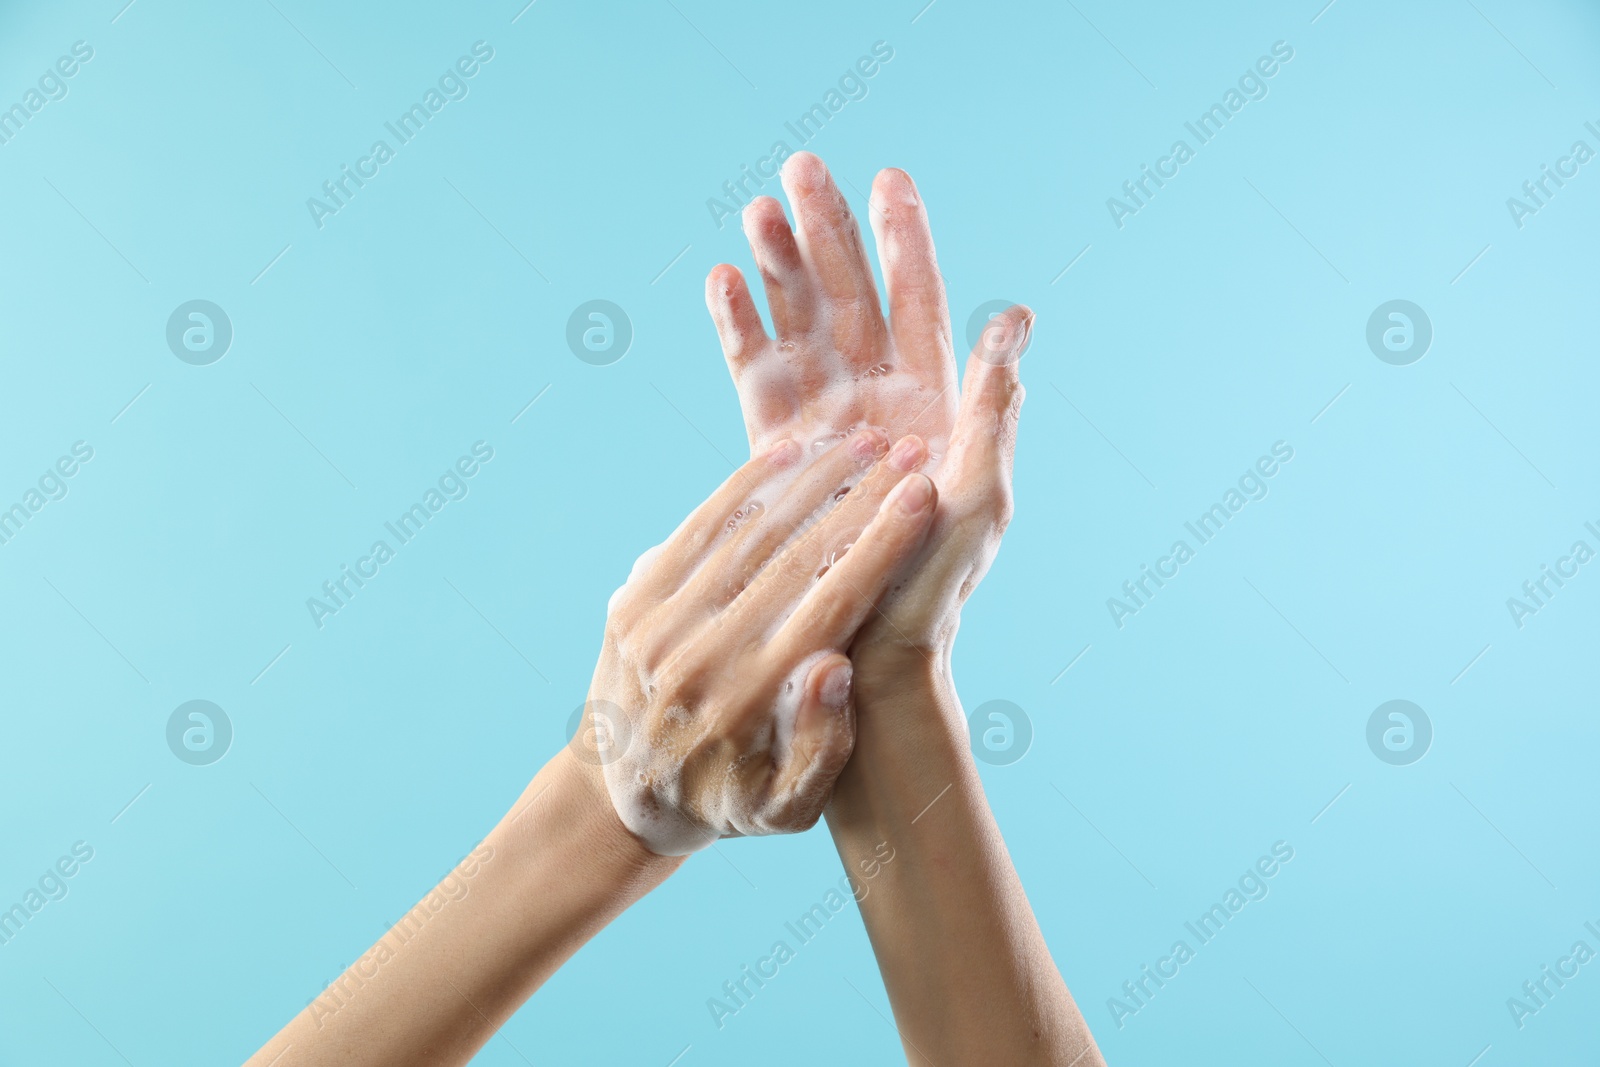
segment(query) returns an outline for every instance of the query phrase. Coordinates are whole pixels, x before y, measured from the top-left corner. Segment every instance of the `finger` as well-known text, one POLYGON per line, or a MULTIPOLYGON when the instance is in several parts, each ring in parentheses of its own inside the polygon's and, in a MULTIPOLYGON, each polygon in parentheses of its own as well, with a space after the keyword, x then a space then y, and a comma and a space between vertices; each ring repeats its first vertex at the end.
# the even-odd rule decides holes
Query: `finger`
POLYGON ((677 596, 686 604, 709 604, 719 609, 734 601, 777 552, 839 501, 846 498, 861 475, 888 451, 889 442, 882 432, 868 427, 818 457, 786 484, 769 483, 770 491, 753 504, 759 509, 714 548, 705 562, 677 596))
POLYGON ((784 548, 763 566, 728 609, 728 618, 770 634, 804 597, 816 580, 841 558, 877 514, 883 501, 905 474, 921 467, 927 460, 927 445, 918 437, 911 435, 901 439, 832 510, 784 548))
POLYGON ((757 358, 735 382, 752 455, 757 454, 778 438, 793 429, 802 412, 803 396, 801 392, 802 384, 790 370, 769 355, 765 358, 757 358))
POLYGON ((799 412, 801 399, 795 387, 796 377, 779 362, 770 358, 774 348, 764 329, 748 285, 737 268, 724 263, 712 269, 706 280, 706 300, 732 377, 739 392, 748 437, 754 453, 799 412))
POLYGON ((813 664, 800 684, 789 743, 777 753, 778 762, 768 789, 769 801, 759 815, 766 832, 800 832, 813 826, 824 808, 838 776, 852 755, 854 739, 854 715, 851 703, 853 666, 844 654, 829 653, 813 664))
POLYGON ((1020 408, 1024 395, 1019 373, 1020 358, 1030 342, 1035 315, 1024 305, 1015 305, 990 320, 969 359, 962 389, 961 404, 953 431, 950 452, 951 485, 976 485, 986 482, 1005 487, 1008 501, 1020 408))
POLYGON ((712 269, 706 280, 705 299, 717 331, 723 352, 736 382, 744 369, 765 351, 769 340, 746 282, 737 267, 721 264, 712 269))
POLYGON ((883 502, 871 523, 843 556, 834 563, 811 588, 768 645, 766 655, 777 663, 791 663, 818 648, 845 648, 887 590, 903 563, 921 548, 933 518, 937 493, 932 481, 920 472, 906 475, 883 502))
POLYGON ((802 448, 792 440, 779 442, 735 471, 713 494, 685 519, 667 541, 646 555, 653 556, 644 567, 637 566, 616 601, 618 608, 636 602, 651 603, 666 599, 691 576, 717 540, 727 533, 729 521, 737 521, 736 514, 763 485, 795 467, 802 455, 802 448))
POLYGON ((959 607, 988 570, 1013 512, 1012 474, 1020 410, 1025 393, 1018 376, 1019 361, 1011 355, 1027 346, 1033 314, 1024 307, 1013 307, 999 317, 1008 335, 1007 347, 985 348, 982 343, 969 360, 950 449, 939 470, 942 523, 937 543, 919 559, 917 578, 924 588, 947 590, 951 607, 959 607))
POLYGON ((1018 304, 1010 307, 989 319, 972 351, 971 356, 995 365, 1014 364, 1021 359, 1030 343, 1035 316, 1027 306, 1018 304))
POLYGON ((833 344, 853 370, 863 370, 878 354, 887 335, 876 290, 854 215, 820 159, 809 152, 798 152, 787 159, 780 176, 796 217, 796 238, 803 256, 811 264, 828 302, 828 324, 833 344))
POLYGON ((742 223, 754 259, 763 280, 775 334, 779 340, 794 337, 809 331, 815 315, 816 294, 793 233, 780 203, 775 198, 763 196, 755 199, 743 210, 742 223))
MULTIPOLYGON (((955 376, 951 327, 944 283, 939 271, 925 206, 912 179, 902 170, 891 168, 881 171, 874 182, 869 217, 876 240, 888 299, 890 328, 899 361, 920 378, 939 387, 954 386, 955 376)), ((953 413, 955 399, 952 394, 948 402, 953 413)))

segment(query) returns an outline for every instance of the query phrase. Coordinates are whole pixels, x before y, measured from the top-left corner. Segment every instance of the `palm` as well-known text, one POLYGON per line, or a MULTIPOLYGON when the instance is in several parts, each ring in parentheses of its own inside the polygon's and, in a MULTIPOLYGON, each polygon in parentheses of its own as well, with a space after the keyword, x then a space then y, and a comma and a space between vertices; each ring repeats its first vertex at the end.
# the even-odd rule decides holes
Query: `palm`
MULTIPOLYGON (((942 456, 954 413, 954 374, 932 375, 904 367, 891 343, 861 358, 876 360, 865 374, 850 375, 851 385, 847 395, 790 372, 754 387, 743 380, 738 383, 742 401, 752 413, 746 424, 753 450, 786 436, 802 441, 827 441, 847 435, 854 427, 871 426, 883 429, 892 440, 913 432, 926 439, 935 458, 942 456), (758 389, 765 404, 759 406, 745 399, 758 389)), ((850 361, 858 357, 829 342, 812 343, 810 339, 792 344, 798 359, 816 363, 830 358, 850 361)))
POLYGON ((1011 511, 1010 474, 1021 388, 1015 363, 1027 341, 1032 313, 1017 305, 994 319, 958 393, 948 311, 925 211, 910 177, 897 170, 883 170, 874 183, 870 214, 889 302, 885 319, 855 219, 819 159, 801 152, 786 163, 782 178, 797 221, 792 231, 777 200, 760 197, 746 208, 744 224, 772 311, 773 335, 769 337, 741 272, 727 264, 714 268, 707 280, 707 301, 737 387, 753 452, 789 437, 818 451, 862 426, 879 427, 892 439, 915 433, 926 441, 940 495, 934 524, 911 581, 897 588, 858 636, 852 652, 897 645, 927 650, 949 644, 961 603, 988 567, 1011 511))
POLYGON ((871 216, 889 296, 889 317, 885 319, 855 219, 820 160, 802 152, 785 166, 784 181, 797 221, 792 231, 777 200, 762 197, 747 208, 744 225, 767 292, 776 337, 767 335, 744 280, 735 267, 718 267, 708 280, 707 296, 741 399, 752 448, 758 450, 784 436, 821 444, 863 425, 882 427, 892 439, 913 432, 926 439, 934 458, 943 456, 955 418, 958 398, 947 308, 925 213, 912 181, 901 171, 885 170, 874 184, 871 216))

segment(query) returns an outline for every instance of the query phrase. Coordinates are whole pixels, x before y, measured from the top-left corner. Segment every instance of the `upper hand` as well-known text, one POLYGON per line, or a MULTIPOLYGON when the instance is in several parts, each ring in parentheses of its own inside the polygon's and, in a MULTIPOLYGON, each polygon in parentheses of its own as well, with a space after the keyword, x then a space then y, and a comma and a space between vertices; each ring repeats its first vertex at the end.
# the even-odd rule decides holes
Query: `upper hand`
POLYGON ((819 158, 801 151, 786 160, 781 177, 796 219, 792 230, 777 200, 759 197, 744 209, 744 227, 769 300, 775 336, 768 337, 742 274, 729 264, 714 268, 707 280, 707 301, 741 400, 753 450, 781 437, 821 442, 863 426, 877 426, 892 436, 915 432, 928 441, 931 473, 941 490, 934 528, 918 561, 864 628, 852 651, 859 670, 880 653, 910 653, 933 659, 949 652, 962 602, 986 571, 1012 512, 1011 469, 1023 390, 1016 371, 1034 316, 1018 305, 992 319, 970 360, 963 388, 957 391, 948 307, 922 199, 908 175, 892 168, 880 172, 873 184, 870 215, 888 295, 889 315, 885 319, 854 216, 819 158))

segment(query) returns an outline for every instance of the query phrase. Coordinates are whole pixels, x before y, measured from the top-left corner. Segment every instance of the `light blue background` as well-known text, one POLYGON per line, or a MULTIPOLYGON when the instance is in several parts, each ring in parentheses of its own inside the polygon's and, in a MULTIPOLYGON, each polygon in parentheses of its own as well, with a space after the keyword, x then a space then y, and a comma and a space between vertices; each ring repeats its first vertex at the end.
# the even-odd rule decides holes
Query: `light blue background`
MULTIPOLYGON (((0 553, 5 753, 0 907, 80 839, 96 856, 0 954, 0 1063, 211 1064, 242 1061, 468 850, 558 744, 592 670, 607 594, 743 452, 742 424, 701 299, 706 269, 750 260, 736 227, 716 228, 705 204, 880 39, 895 56, 814 140, 857 208, 878 167, 906 167, 928 200, 958 327, 986 300, 1024 300, 1039 312, 1017 463, 1018 515, 994 570, 966 609, 955 668, 968 707, 1003 697, 1026 708, 1037 736, 1024 760, 983 770, 987 790, 1057 961, 1112 1063, 1561 1064, 1592 1062, 1600 1031, 1600 963, 1590 965, 1519 1032, 1505 1002, 1600 920, 1595 704, 1600 565, 1591 564, 1519 631, 1504 603, 1600 519, 1594 322, 1600 163, 1592 163, 1519 231, 1504 202, 1600 119, 1600 13, 1581 2, 1181 4, 822 3, 784 9, 711 0, 410 5, 96 0, 0 8, 0 103, 10 105, 77 39, 95 56, 0 153, 6 240, 1 270, 0 499, 8 506, 80 438, 96 456, 0 553), (304 603, 478 439, 496 450, 470 489, 319 632, 304 603), (1278 839, 1296 850, 1271 887, 1120 1031, 1105 1004, 1278 839), (470 86, 319 232, 304 204, 478 39, 496 52, 470 86), (1296 51, 1268 87, 1121 231, 1104 204, 1279 39, 1296 51), (1278 439, 1295 459, 1121 631, 1104 604, 1278 439), (565 348, 568 313, 593 297, 623 305, 637 333, 626 359, 594 368, 565 348), (192 768, 166 749, 166 717, 195 697, 224 706, 237 734, 221 763, 192 768), (1367 716, 1392 697, 1426 708, 1437 736, 1421 763, 1389 767, 1366 748, 1367 716), (225 307, 236 337, 222 362, 190 367, 165 347, 167 315, 194 297, 225 307), (1367 315, 1392 297, 1418 302, 1436 330, 1424 360, 1394 368, 1365 347, 1367 315)), ((900 1053, 868 944, 854 909, 837 919, 719 1032, 704 1003, 840 877, 822 829, 795 839, 734 841, 702 855, 588 946, 511 1022, 478 1063, 668 1064, 786 1064, 894 1062, 900 1053)))

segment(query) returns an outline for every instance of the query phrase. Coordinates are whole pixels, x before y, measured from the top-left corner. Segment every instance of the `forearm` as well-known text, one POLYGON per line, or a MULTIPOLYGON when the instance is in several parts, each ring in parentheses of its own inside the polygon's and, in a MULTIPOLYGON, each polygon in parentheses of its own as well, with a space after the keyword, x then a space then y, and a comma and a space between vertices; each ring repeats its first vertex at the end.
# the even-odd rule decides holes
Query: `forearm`
POLYGON ((541 770, 512 809, 467 858, 344 974, 251 1059, 247 1066, 464 1064, 550 975, 596 932, 670 874, 682 861, 651 855, 618 823, 597 772, 564 750, 541 770))
POLYGON ((960 704, 942 667, 922 666, 886 674, 895 681, 876 691, 870 670, 858 671, 856 755, 838 782, 827 818, 845 867, 863 884, 857 895, 909 1059, 913 1064, 1071 1064, 1086 1067, 1103 1063, 1052 960, 988 806, 970 753, 960 704))

